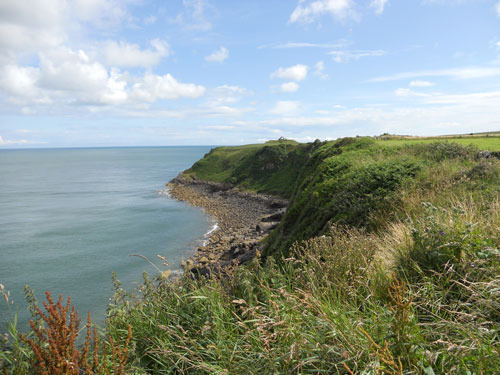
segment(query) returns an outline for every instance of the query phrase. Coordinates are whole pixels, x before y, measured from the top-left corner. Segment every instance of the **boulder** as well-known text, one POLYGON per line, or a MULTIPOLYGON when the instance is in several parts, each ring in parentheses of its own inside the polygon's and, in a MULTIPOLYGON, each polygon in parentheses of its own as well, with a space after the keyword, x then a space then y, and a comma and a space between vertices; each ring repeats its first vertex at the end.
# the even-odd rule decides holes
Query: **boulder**
POLYGON ((270 231, 278 226, 279 222, 260 222, 260 223, 256 225, 256 231, 259 232, 265 232, 270 231))
POLYGON ((261 219, 261 222, 278 222, 282 219, 284 212, 280 212, 282 211, 279 212, 265 216, 261 219))

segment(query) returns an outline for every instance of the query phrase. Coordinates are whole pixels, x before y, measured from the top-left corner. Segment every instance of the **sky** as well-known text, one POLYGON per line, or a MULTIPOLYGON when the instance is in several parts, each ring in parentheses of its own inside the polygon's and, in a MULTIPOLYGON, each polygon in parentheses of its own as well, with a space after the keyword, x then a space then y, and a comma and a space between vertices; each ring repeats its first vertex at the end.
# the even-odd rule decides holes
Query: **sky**
POLYGON ((500 0, 259 0, 251 1, 215 0, 0 0, 0 148, 192 145, 230 145, 260 142, 283 137, 305 142, 350 136, 390 134, 439 135, 500 130, 500 0))

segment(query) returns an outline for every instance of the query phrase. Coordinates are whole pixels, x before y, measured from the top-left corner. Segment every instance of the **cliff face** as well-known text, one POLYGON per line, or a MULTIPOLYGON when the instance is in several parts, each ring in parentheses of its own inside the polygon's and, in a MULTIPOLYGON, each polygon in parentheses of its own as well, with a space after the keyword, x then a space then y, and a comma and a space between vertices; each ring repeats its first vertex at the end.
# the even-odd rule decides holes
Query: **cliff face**
POLYGON ((281 223, 265 240, 264 256, 280 253, 286 255, 294 242, 308 239, 326 232, 332 224, 376 230, 402 212, 404 203, 399 193, 403 188, 429 190, 435 187, 426 186, 425 177, 446 164, 457 170, 457 179, 469 170, 480 165, 483 158, 477 149, 444 142, 388 147, 369 137, 357 137, 328 142, 319 142, 301 144, 288 140, 272 141, 264 144, 233 147, 219 147, 212 150, 182 174, 187 178, 216 182, 255 192, 274 195, 288 199, 290 203, 281 223))

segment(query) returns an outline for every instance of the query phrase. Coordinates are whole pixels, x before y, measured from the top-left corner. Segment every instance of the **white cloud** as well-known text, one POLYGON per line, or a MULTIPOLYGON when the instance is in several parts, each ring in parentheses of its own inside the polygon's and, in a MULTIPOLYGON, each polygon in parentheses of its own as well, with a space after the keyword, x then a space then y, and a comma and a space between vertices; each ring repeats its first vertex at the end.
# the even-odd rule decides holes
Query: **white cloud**
POLYGON ((415 81, 411 81, 409 85, 411 86, 409 87, 430 87, 436 85, 432 82, 421 80, 413 80, 415 81))
POLYGON ((208 99, 197 108, 191 108, 187 109, 187 114, 191 116, 214 117, 228 116, 233 117, 237 117, 254 110, 254 107, 235 107, 234 105, 242 100, 245 96, 249 96, 253 95, 253 92, 241 87, 232 85, 222 85, 208 91, 208 99))
MULTIPOLYGON (((25 114, 112 111, 123 114, 127 111, 144 114, 154 101, 184 98, 198 98, 206 93, 205 87, 191 83, 178 82, 171 74, 158 75, 151 72, 151 67, 157 64, 170 53, 169 46, 164 40, 156 39, 150 41, 150 47, 144 47, 123 41, 107 41, 95 43, 95 50, 86 51, 69 47, 71 34, 65 30, 80 31, 92 27, 116 26, 122 21, 131 19, 126 9, 127 5, 138 0, 32 0, 28 1, 0 1, 0 96, 4 103, 14 104, 19 112, 25 114), (147 67, 147 73, 138 77, 117 67, 138 67, 147 67)), ((205 1, 185 1, 185 7, 191 11, 192 19, 202 17, 205 1)), ((213 112, 229 113, 234 109, 220 105, 213 112)), ((184 116, 177 111, 163 111, 166 117, 184 116)), ((3 143, 15 141, 2 140, 3 143)), ((155 21, 150 18, 146 23, 155 21)))
POLYGON ((109 70, 102 64, 92 59, 82 50, 74 51, 68 48, 60 48, 40 54, 40 68, 7 65, 0 70, 0 88, 6 95, 7 100, 18 105, 41 105, 55 103, 59 103, 61 110, 64 105, 82 104, 87 105, 114 105, 150 103, 163 99, 197 98, 205 94, 205 87, 189 83, 179 82, 169 74, 163 75, 156 75, 149 72, 140 78, 121 73, 119 69, 113 68, 109 70))
POLYGON ((398 73, 387 76, 376 77, 369 80, 369 82, 383 82, 424 77, 436 77, 443 76, 458 79, 469 79, 484 78, 496 76, 500 76, 500 67, 463 67, 461 68, 456 68, 436 70, 432 70, 398 73))
POLYGON ((149 16, 144 18, 143 22, 145 23, 143 24, 150 25, 155 24, 157 20, 157 17, 153 15, 151 15, 149 16))
POLYGON ((154 109, 146 106, 147 111, 145 111, 139 105, 132 109, 126 108, 120 110, 120 114, 127 117, 168 118, 175 118, 179 119, 192 118, 209 118, 232 117, 238 117, 255 110, 253 107, 237 107, 226 105, 222 102, 213 101, 210 97, 207 101, 197 106, 192 106, 170 110, 154 109))
POLYGON ((47 26, 56 23, 60 23, 65 9, 66 5, 64 0, 34 0, 30 1, 2 1, 0 4, 0 19, 3 22, 9 22, 15 24, 26 25, 47 26))
POLYGON ((162 76, 154 75, 150 73, 146 73, 144 77, 138 82, 133 85, 131 95, 133 99, 145 102, 153 102, 159 99, 178 99, 183 97, 186 98, 197 98, 204 95, 206 89, 202 86, 189 83, 188 84, 178 82, 175 78, 168 74, 162 76))
POLYGON ((212 24, 207 19, 206 12, 209 8, 208 0, 183 0, 184 9, 171 21, 181 26, 183 29, 193 31, 208 31, 212 29, 212 24))
POLYGON ((401 88, 394 91, 398 97, 406 98, 405 97, 412 99, 412 103, 416 103, 416 99, 422 105, 429 105, 433 106, 437 105, 446 106, 454 106, 459 107, 464 110, 468 108, 472 111, 478 111, 479 108, 490 108, 492 109, 498 107, 498 103, 500 102, 500 91, 477 92, 461 94, 428 93, 422 93, 406 88, 401 88))
POLYGON ((500 103, 500 91, 492 91, 490 92, 482 92, 463 94, 437 94, 428 96, 428 98, 424 101, 429 104, 438 104, 453 105, 467 107, 498 107, 498 103, 500 103))
POLYGON ((239 98, 244 95, 252 94, 251 92, 244 88, 238 86, 232 85, 221 85, 211 90, 211 95, 220 98, 224 98, 224 102, 231 102, 238 101, 234 98, 239 98))
POLYGON ((114 26, 119 24, 124 19, 128 17, 128 14, 125 7, 126 0, 74 0, 71 4, 73 9, 72 10, 75 16, 81 20, 88 22, 100 27, 114 26))
POLYGON ((315 70, 313 74, 317 76, 322 79, 328 79, 328 74, 325 74, 324 71, 325 66, 323 61, 318 61, 315 65, 315 70))
POLYGON ((262 49, 268 48, 279 49, 302 48, 322 48, 331 49, 340 48, 344 47, 350 43, 344 40, 340 40, 339 42, 333 43, 321 43, 301 42, 297 42, 277 43, 262 45, 257 48, 262 49))
POLYGON ((298 64, 293 66, 286 68, 281 67, 276 71, 271 74, 271 78, 276 78, 287 79, 296 81, 300 81, 304 80, 307 76, 308 70, 308 65, 298 64))
POLYGON ((126 10, 126 4, 137 0, 27 0, 23 1, 0 1, 0 64, 15 64, 20 56, 24 57, 68 45, 70 35, 67 31, 85 30, 89 25, 84 24, 91 23, 91 27, 115 27, 126 18, 130 18, 126 10))
POLYGON ((395 95, 401 97, 406 97, 411 95, 412 91, 410 89, 406 88, 399 88, 395 90, 395 95))
POLYGON ((219 108, 239 102, 244 96, 248 96, 254 93, 242 87, 231 85, 222 85, 208 91, 208 99, 204 105, 207 107, 215 108, 219 108))
POLYGON ((35 144, 39 142, 35 142, 23 139, 19 140, 4 140, 1 135, 0 138, 0 146, 18 145, 35 144))
POLYGON ((104 43, 102 47, 104 59, 108 65, 116 66, 133 67, 139 66, 150 67, 158 64, 162 58, 169 55, 169 46, 167 42, 159 39, 155 39, 150 42, 152 49, 147 49, 141 50, 138 44, 132 44, 121 41, 118 43, 114 41, 108 41, 104 43))
POLYGON ((335 18, 339 19, 343 19, 353 14, 352 9, 354 5, 353 0, 315 0, 311 1, 299 0, 299 3, 290 16, 289 21, 291 23, 297 22, 308 23, 314 22, 318 18, 325 14, 329 14, 335 18))
POLYGON ((295 115, 299 112, 300 108, 300 105, 298 101, 278 101, 275 106, 275 107, 270 110, 270 113, 278 115, 287 116, 291 116, 295 115))
POLYGON ((201 106, 193 111, 192 109, 188 111, 188 115, 191 115, 203 117, 237 117, 241 116, 246 113, 253 111, 255 109, 248 107, 243 107, 219 106, 213 107, 215 106, 201 106))
POLYGON ((499 2, 495 5, 495 9, 498 17, 500 17, 500 2, 499 2))
POLYGON ((126 102, 128 98, 127 90, 127 82, 118 69, 107 70, 105 66, 98 62, 90 60, 86 54, 82 51, 75 52, 70 50, 62 50, 57 53, 41 57, 41 73, 39 82, 39 86, 49 95, 54 99, 71 104, 122 104, 126 102))
POLYGON ((384 12, 384 9, 386 5, 388 2, 388 0, 372 0, 370 4, 370 7, 374 9, 375 14, 380 15, 384 12))
POLYGON ((40 77, 38 83, 39 87, 51 90, 72 92, 77 94, 83 94, 88 93, 92 96, 106 85, 108 78, 108 72, 104 65, 98 62, 91 60, 87 54, 82 50, 74 51, 68 48, 61 48, 40 54, 40 77))
POLYGON ((317 113, 319 115, 326 115, 330 114, 330 111, 326 110, 316 110, 315 113, 317 113))
POLYGON ((21 134, 29 134, 34 133, 34 131, 30 129, 19 129, 15 130, 16 133, 21 134))
MULTIPOLYGON (((465 133, 469 132, 472 126, 479 131, 498 131, 498 119, 500 115, 500 91, 471 93, 459 95, 439 94, 422 96, 417 103, 414 97, 408 97, 410 106, 372 106, 349 108, 327 113, 317 113, 321 116, 297 116, 284 112, 280 117, 248 122, 242 121, 235 122, 233 124, 263 127, 276 126, 287 126, 290 133, 297 133, 290 127, 299 128, 314 128, 314 134, 321 134, 324 129, 328 129, 330 135, 324 137, 332 137, 345 136, 349 129, 359 127, 363 134, 379 134, 385 132, 400 134, 429 135, 465 133), (339 129, 337 134, 335 129, 339 129)), ((310 136, 312 130, 306 130, 310 136)))
POLYGON ((209 62, 222 62, 228 58, 229 57, 229 53, 228 49, 222 46, 217 50, 215 51, 211 54, 205 57, 205 60, 209 62))
POLYGON ((387 53, 383 50, 355 50, 351 51, 343 50, 338 50, 327 53, 332 56, 333 61, 338 62, 336 63, 348 62, 352 60, 358 60, 364 57, 376 57, 383 56, 387 53))
POLYGON ((399 88, 395 90, 395 95, 401 97, 419 97, 417 96, 423 97, 430 96, 430 94, 419 93, 407 88, 399 88))
POLYGON ((35 99, 40 95, 39 91, 37 87, 37 82, 40 74, 39 69, 30 67, 22 67, 15 65, 5 65, 0 71, 0 88, 5 92, 13 99, 23 97, 35 99))
POLYGON ((299 87, 299 85, 295 82, 285 82, 287 83, 283 83, 280 87, 280 89, 282 92, 291 93, 298 91, 299 87))
POLYGON ((422 3, 425 4, 429 4, 448 5, 452 5, 461 4, 469 2, 474 2, 477 0, 422 0, 422 3))
POLYGON ((0 63, 4 60, 11 62, 15 62, 18 53, 31 53, 35 52, 39 49, 49 48, 62 44, 66 39, 66 35, 64 29, 65 16, 67 11, 66 1, 62 0, 34 0, 32 1, 0 1, 0 63))
MULTIPOLYGON (((500 101, 500 91, 475 92, 471 93, 457 94, 431 93, 421 93, 405 88, 400 88, 395 91, 395 94, 401 97, 407 97, 411 99, 413 104, 418 103, 421 105, 428 105, 429 110, 435 106, 441 106, 441 108, 454 106, 460 112, 470 111, 470 112, 480 116, 480 111, 484 111, 484 113, 493 112, 500 112, 500 108, 498 104, 500 101)), ((492 123, 495 123, 494 117, 491 118, 492 123)), ((455 120, 460 117, 452 116, 455 120)))

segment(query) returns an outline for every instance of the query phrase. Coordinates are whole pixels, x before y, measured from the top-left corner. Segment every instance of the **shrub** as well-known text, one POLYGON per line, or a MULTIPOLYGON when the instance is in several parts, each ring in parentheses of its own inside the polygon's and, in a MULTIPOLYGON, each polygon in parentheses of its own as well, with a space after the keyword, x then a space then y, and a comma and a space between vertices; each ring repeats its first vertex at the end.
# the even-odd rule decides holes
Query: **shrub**
POLYGON ((432 274, 432 272, 442 272, 446 269, 453 268, 456 272, 472 274, 476 274, 475 268, 483 269, 498 264, 500 254, 492 237, 486 236, 482 229, 476 223, 464 220, 465 210, 461 205, 451 207, 451 209, 438 208, 427 202, 423 202, 425 212, 422 218, 415 219, 412 234, 414 244, 408 256, 424 274, 432 274))
POLYGON ((367 280, 376 249, 376 244, 372 236, 359 229, 349 228, 333 225, 325 235, 315 237, 293 245, 290 256, 296 259, 293 266, 299 269, 296 273, 300 279, 300 287, 319 292, 330 292, 333 285, 336 293, 357 294, 359 286, 367 280))
POLYGON ((47 302, 44 302, 46 313, 36 306, 36 311, 43 322, 40 326, 32 320, 29 322, 36 338, 29 338, 21 335, 21 339, 29 345, 34 354, 32 364, 34 372, 41 375, 55 375, 108 374, 121 375, 125 374, 125 366, 127 361, 129 350, 128 346, 132 337, 132 327, 128 325, 128 334, 123 345, 118 344, 110 337, 108 342, 100 342, 95 326, 92 339, 91 320, 89 312, 86 327, 86 335, 82 350, 78 349, 76 344, 79 334, 80 319, 74 306, 71 306, 71 300, 69 296, 66 305, 63 305, 61 294, 56 304, 47 290, 46 294, 47 302))
POLYGON ((434 142, 432 143, 419 143, 403 146, 403 150, 419 157, 430 161, 439 162, 450 159, 472 160, 478 158, 478 151, 477 147, 471 145, 469 146, 463 146, 457 143, 451 142, 434 142))

